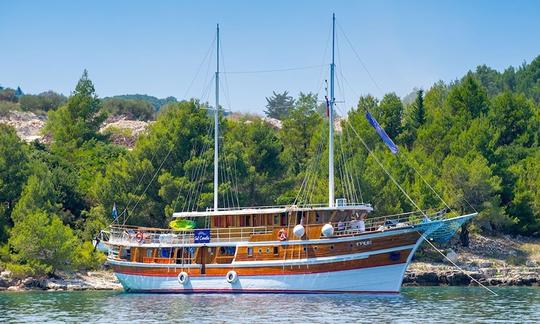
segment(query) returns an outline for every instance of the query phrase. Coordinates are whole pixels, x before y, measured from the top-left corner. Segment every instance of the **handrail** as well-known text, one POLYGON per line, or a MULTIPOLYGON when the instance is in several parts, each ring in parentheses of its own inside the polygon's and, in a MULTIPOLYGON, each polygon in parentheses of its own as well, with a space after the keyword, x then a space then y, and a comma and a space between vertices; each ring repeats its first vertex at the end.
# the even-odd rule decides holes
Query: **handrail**
MULTIPOLYGON (((138 243, 145 244, 194 244, 194 230, 180 230, 144 227, 140 227, 125 225, 110 225, 109 242, 113 244, 138 243)), ((424 219, 424 215, 420 211, 392 215, 367 218, 364 222, 363 230, 361 231, 356 220, 341 222, 332 222, 335 232, 334 236, 351 235, 359 232, 370 232, 382 230, 395 227, 418 224, 424 219)), ((276 228, 284 226, 272 225, 267 226, 243 227, 213 228, 209 229, 212 242, 227 242, 248 241, 253 235, 271 233, 276 228)), ((432 219, 440 219, 444 215, 440 213, 431 213, 427 215, 432 219)), ((307 224, 306 227, 321 226, 325 224, 307 224)))

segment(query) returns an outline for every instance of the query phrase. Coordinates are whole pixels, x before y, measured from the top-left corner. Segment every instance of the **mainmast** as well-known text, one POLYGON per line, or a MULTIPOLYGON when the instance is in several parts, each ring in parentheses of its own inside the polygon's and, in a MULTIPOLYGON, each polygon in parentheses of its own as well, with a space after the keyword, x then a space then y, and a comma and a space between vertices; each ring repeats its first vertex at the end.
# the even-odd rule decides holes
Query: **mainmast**
POLYGON ((215 98, 214 121, 214 211, 218 211, 218 191, 219 181, 218 174, 219 170, 218 165, 219 139, 219 46, 220 42, 219 35, 219 24, 217 24, 217 34, 216 38, 217 50, 216 61, 215 84, 215 98))
POLYGON ((329 123, 329 176, 328 180, 329 184, 329 207, 333 207, 335 199, 334 198, 334 133, 334 129, 333 108, 335 100, 334 95, 334 80, 335 58, 335 14, 334 12, 332 22, 332 61, 330 65, 330 88, 329 111, 328 115, 329 123))

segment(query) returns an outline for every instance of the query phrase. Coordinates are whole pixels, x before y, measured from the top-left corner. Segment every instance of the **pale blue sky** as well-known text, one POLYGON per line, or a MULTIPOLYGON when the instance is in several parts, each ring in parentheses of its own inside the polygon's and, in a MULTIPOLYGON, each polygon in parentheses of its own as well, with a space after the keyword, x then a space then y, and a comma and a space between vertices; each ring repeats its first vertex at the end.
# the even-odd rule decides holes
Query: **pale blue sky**
MULTIPOLYGON (((338 27, 339 59, 337 63, 348 82, 336 95, 337 100, 344 100, 347 107, 356 105, 358 95, 370 93, 380 97, 383 93, 393 91, 403 97, 415 87, 427 88, 438 80, 452 81, 482 63, 498 69, 528 61, 540 54, 540 1, 272 1, 16 1, 0 0, 0 85, 14 87, 20 85, 25 92, 36 93, 51 89, 68 95, 86 67, 100 97, 119 94, 140 93, 163 97, 171 95, 179 98, 204 96, 213 102, 213 89, 205 92, 205 77, 208 64, 203 65, 201 72, 188 92, 189 87, 214 37, 216 23, 220 23, 225 67, 229 71, 246 71, 315 66, 329 63, 329 53, 323 58, 329 35, 332 11, 336 13, 338 21, 378 85, 372 82, 338 27)), ((322 92, 321 81, 327 77, 327 66, 279 73, 228 74, 228 92, 224 88, 223 105, 236 111, 262 112, 268 95, 275 91, 289 90, 295 96, 300 91, 322 92)), ((213 72, 215 65, 213 57, 208 71, 213 72)))

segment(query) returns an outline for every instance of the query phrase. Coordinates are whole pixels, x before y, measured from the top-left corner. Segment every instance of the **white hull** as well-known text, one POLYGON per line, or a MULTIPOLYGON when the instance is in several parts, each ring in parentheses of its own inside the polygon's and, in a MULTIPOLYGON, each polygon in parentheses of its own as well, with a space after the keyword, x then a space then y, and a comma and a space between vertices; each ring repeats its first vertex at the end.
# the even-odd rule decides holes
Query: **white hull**
POLYGON ((235 283, 228 283, 225 276, 210 276, 190 277, 186 284, 180 284, 177 277, 173 277, 133 275, 120 273, 116 274, 119 280, 127 291, 133 292, 194 293, 199 292, 246 293, 250 292, 271 293, 348 293, 399 293, 407 263, 360 269, 309 274, 281 275, 239 276, 235 283))

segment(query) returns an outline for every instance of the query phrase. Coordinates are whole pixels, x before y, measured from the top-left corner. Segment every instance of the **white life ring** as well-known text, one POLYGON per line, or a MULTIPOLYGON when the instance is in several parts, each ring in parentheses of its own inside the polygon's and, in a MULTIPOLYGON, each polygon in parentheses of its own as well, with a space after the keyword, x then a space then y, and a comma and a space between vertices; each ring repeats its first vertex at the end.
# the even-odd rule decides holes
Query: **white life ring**
POLYGON ((183 285, 187 284, 189 281, 189 275, 185 272, 183 271, 179 273, 177 278, 179 283, 183 285))
POLYGON ((227 282, 232 284, 238 281, 238 277, 237 273, 233 270, 232 270, 227 273, 226 278, 227 282))

